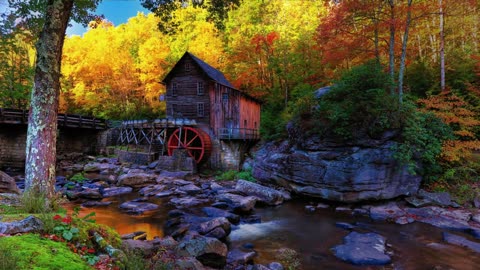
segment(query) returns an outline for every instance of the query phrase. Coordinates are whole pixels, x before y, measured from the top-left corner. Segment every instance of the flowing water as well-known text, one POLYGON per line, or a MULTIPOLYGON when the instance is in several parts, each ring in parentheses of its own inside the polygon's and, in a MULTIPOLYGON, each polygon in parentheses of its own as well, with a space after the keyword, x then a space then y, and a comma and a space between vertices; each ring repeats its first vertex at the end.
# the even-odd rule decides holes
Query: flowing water
MULTIPOLYGON (((256 209, 256 213, 262 217, 262 223, 252 224, 242 224, 234 227, 229 238, 229 246, 234 247, 241 247, 246 244, 253 245, 258 254, 254 262, 259 263, 268 263, 276 260, 275 256, 278 249, 286 247, 296 250, 301 256, 303 269, 309 270, 326 269, 406 269, 448 269, 469 270, 480 269, 480 255, 466 249, 444 243, 441 238, 442 230, 425 224, 415 223, 407 225, 399 225, 372 221, 366 217, 353 216, 349 213, 341 212, 336 212, 332 209, 319 209, 313 213, 307 213, 304 209, 305 203, 298 201, 286 203, 277 207, 268 207, 256 209), (345 263, 336 258, 329 249, 341 243, 343 238, 349 232, 337 227, 335 222, 348 222, 357 226, 356 230, 360 232, 376 232, 387 238, 388 249, 393 252, 393 265, 381 267, 355 266, 345 263)), ((95 211, 97 222, 108 225, 114 228, 121 234, 137 231, 146 231, 150 240, 155 236, 163 236, 163 227, 168 211, 173 209, 166 204, 167 200, 158 200, 152 201, 162 206, 160 211, 141 216, 133 216, 122 213, 118 208, 118 204, 132 198, 127 196, 116 201, 106 208, 81 209, 84 214, 95 211)))

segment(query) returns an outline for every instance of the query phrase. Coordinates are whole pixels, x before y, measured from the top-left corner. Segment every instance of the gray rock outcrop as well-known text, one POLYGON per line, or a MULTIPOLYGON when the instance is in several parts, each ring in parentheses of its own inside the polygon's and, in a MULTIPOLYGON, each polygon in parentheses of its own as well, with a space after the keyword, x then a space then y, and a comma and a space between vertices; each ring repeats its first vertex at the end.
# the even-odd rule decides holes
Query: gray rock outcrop
POLYGON ((261 182, 273 183, 284 187, 298 194, 313 197, 317 197, 328 200, 346 202, 356 202, 370 200, 381 200, 394 198, 403 195, 410 195, 416 193, 420 184, 421 176, 410 174, 406 166, 400 167, 393 157, 393 149, 396 143, 387 136, 383 139, 358 142, 351 146, 344 143, 321 140, 317 138, 312 138, 293 144, 286 141, 278 145, 271 143, 264 145, 256 154, 253 176, 261 182))

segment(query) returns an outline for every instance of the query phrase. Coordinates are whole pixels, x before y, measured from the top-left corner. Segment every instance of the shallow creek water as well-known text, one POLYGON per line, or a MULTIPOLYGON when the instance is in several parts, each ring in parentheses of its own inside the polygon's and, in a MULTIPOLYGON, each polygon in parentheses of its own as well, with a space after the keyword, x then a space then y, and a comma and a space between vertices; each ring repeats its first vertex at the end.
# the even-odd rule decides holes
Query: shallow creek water
MULTIPOLYGON (((268 263, 275 260, 275 254, 279 248, 287 247, 295 250, 301 255, 303 268, 307 270, 326 269, 437 269, 451 269, 468 270, 480 269, 480 256, 466 249, 444 243, 441 238, 442 230, 425 224, 417 223, 402 226, 394 224, 379 222, 373 222, 366 217, 353 216, 349 213, 341 212, 336 212, 332 209, 319 209, 312 213, 308 213, 304 211, 305 202, 292 201, 277 207, 256 208, 256 214, 261 216, 263 222, 255 224, 242 224, 234 227, 229 237, 229 246, 234 247, 240 247, 247 243, 253 244, 258 254, 255 263, 268 263), (356 225, 359 232, 376 232, 387 238, 388 249, 393 252, 393 265, 382 267, 354 266, 343 262, 336 258, 330 250, 334 246, 342 243, 342 238, 348 234, 346 230, 336 227, 335 222, 348 222, 356 225)), ((141 216, 133 216, 121 212, 117 207, 121 202, 136 198, 131 196, 119 197, 112 199, 113 203, 109 206, 104 208, 82 208, 81 213, 95 212, 97 223, 105 224, 115 229, 121 234, 130 233, 136 231, 146 231, 150 240, 156 236, 163 236, 163 228, 168 211, 172 209, 163 198, 150 200, 162 206, 159 211, 141 216)), ((74 204, 68 207, 73 208, 74 204)))

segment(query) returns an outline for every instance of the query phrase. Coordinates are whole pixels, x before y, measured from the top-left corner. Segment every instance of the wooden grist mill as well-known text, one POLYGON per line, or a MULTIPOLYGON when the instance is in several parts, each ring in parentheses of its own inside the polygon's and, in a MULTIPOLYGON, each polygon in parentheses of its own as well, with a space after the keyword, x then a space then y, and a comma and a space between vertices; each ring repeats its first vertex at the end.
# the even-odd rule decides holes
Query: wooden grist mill
POLYGON ((121 126, 118 142, 122 145, 135 145, 137 150, 139 146, 151 153, 157 153, 161 156, 167 155, 172 156, 177 149, 184 149, 196 164, 203 165, 218 169, 239 169, 245 154, 253 144, 259 140, 260 114, 260 102, 254 98, 234 88, 222 73, 190 53, 186 52, 162 81, 167 90, 165 95, 167 119, 124 121, 121 126))

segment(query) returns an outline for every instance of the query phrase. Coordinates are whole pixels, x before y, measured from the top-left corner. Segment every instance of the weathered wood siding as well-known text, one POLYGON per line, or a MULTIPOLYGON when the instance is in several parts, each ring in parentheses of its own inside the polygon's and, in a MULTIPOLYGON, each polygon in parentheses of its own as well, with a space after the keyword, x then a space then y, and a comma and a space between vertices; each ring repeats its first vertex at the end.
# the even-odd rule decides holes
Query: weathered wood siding
POLYGON ((250 98, 243 96, 240 100, 240 114, 241 128, 252 129, 256 129, 257 131, 260 127, 260 118, 261 108, 260 104, 256 101, 250 98))
POLYGON ((171 78, 166 84, 167 89, 166 100, 167 107, 166 110, 167 117, 195 119, 199 123, 210 124, 210 101, 208 93, 208 87, 209 81, 208 79, 201 70, 193 61, 193 60, 187 57, 182 59, 177 65, 171 78), (203 94, 198 95, 198 83, 203 83, 203 94), (199 104, 203 104, 203 116, 199 115, 199 104), (185 67, 189 64, 190 70, 185 67), (174 92, 174 84, 176 84, 176 89, 174 92))
POLYGON ((237 129, 242 128, 255 129, 259 129, 260 125, 260 104, 256 101, 243 94, 239 91, 217 83, 213 83, 209 89, 211 105, 210 118, 210 126, 218 136, 217 131, 221 128, 228 128, 237 129))

